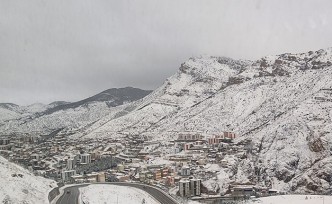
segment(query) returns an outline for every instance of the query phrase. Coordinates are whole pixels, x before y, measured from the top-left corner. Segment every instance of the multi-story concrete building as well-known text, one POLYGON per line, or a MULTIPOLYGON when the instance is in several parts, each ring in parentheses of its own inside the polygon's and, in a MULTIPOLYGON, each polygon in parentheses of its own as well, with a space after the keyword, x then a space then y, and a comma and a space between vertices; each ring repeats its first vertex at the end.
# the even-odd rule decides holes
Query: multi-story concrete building
POLYGON ((164 177, 168 176, 169 174, 169 169, 170 168, 166 167, 162 169, 161 172, 161 176, 164 177))
POLYGON ((199 179, 190 179, 190 187, 191 195, 194 196, 200 196, 201 194, 201 180, 199 179))
POLYGON ((183 179, 179 181, 179 190, 180 196, 185 197, 189 197, 191 193, 190 190, 190 181, 187 179, 183 179))
POLYGON ((225 138, 234 139, 236 138, 236 134, 232 132, 224 132, 224 136, 225 138))
POLYGON ((202 140, 203 138, 203 136, 199 134, 192 134, 188 133, 186 134, 181 134, 179 135, 177 140, 180 141, 191 141, 202 140))
POLYGON ((190 176, 191 174, 191 172, 189 166, 183 166, 181 170, 181 176, 190 176))
POLYGON ((154 180, 160 180, 162 177, 162 173, 161 169, 154 169, 150 171, 154 174, 153 175, 154 180))
POLYGON ((167 176, 165 179, 165 184, 169 186, 173 186, 175 182, 175 180, 173 176, 167 176))
POLYGON ((235 139, 236 138, 236 134, 232 132, 223 132, 223 133, 219 135, 215 135, 209 138, 208 139, 208 144, 218 144, 224 140, 226 139, 231 140, 235 139))
POLYGON ((76 159, 72 158, 69 158, 67 161, 67 169, 70 170, 75 169, 76 165, 76 159))
POLYGON ((89 154, 81 154, 81 164, 87 164, 91 163, 91 155, 89 154))
POLYGON ((67 171, 63 171, 61 174, 62 181, 65 182, 70 180, 70 178, 76 174, 76 171, 74 170, 65 170, 67 171))
POLYGON ((0 145, 8 145, 10 143, 10 139, 6 138, 2 138, 1 140, 0 138, 0 145))

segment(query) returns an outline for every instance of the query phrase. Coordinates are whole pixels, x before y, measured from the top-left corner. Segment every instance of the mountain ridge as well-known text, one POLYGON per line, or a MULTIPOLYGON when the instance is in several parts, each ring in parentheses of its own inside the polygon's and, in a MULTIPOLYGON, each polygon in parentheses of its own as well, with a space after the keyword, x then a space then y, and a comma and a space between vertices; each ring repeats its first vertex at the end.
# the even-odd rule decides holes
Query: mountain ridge
MULTIPOLYGON (((75 112, 74 109, 79 109, 87 113, 90 109, 94 109, 94 111, 98 112, 98 105, 102 111, 106 113, 97 113, 96 118, 98 118, 102 115, 107 114, 109 108, 114 107, 137 100, 145 96, 152 91, 147 90, 143 90, 138 88, 128 87, 123 88, 114 88, 108 89, 95 95, 79 101, 75 102, 69 102, 59 101, 53 102, 47 105, 43 104, 33 104, 26 106, 11 105, 10 103, 4 103, 0 108, 0 126, 4 126, 8 123, 10 127, 5 128, 4 132, 11 131, 15 133, 15 131, 20 132, 25 132, 18 129, 20 125, 27 124, 32 121, 36 120, 41 117, 46 117, 53 114, 59 115, 58 112, 75 112)), ((41 134, 46 134, 51 132, 54 130, 63 128, 64 124, 60 127, 48 128, 43 125, 43 127, 36 125, 38 129, 32 132, 41 132, 41 134)), ((30 131, 30 129, 27 129, 26 132, 30 131)), ((65 121, 62 122, 66 123, 65 121)))
POLYGON ((50 114, 59 110, 63 110, 72 108, 73 109, 86 104, 96 102, 107 102, 107 105, 111 107, 117 106, 119 105, 123 105, 126 99, 130 101, 138 100, 139 99, 153 91, 139 89, 137 88, 129 87, 125 87, 123 88, 114 88, 108 89, 99 93, 95 95, 79 101, 66 104, 62 104, 54 107, 54 108, 49 109, 44 113, 46 114, 50 114))

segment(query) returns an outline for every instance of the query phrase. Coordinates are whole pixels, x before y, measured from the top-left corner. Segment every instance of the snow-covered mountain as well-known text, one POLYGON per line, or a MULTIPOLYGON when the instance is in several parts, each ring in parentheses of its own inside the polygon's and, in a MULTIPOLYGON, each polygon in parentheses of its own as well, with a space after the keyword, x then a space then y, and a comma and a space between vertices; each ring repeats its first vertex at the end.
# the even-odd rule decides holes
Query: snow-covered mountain
POLYGON ((235 140, 239 144, 245 144, 250 146, 250 153, 244 158, 233 157, 227 158, 233 166, 233 171, 229 172, 219 171, 216 182, 221 187, 232 181, 244 182, 253 181, 284 190, 302 192, 328 192, 330 188, 332 169, 331 145, 332 139, 331 127, 332 101, 332 48, 296 54, 283 54, 275 56, 267 56, 255 61, 235 60, 223 57, 200 57, 192 58, 181 65, 177 73, 165 81, 163 85, 153 92, 142 99, 115 107, 110 107, 105 103, 94 103, 83 106, 61 110, 26 120, 10 120, 0 125, 0 131, 7 132, 24 132, 39 131, 44 132, 64 127, 63 133, 71 133, 73 137, 79 138, 114 137, 132 134, 138 134, 147 136, 155 140, 169 140, 177 137, 179 133, 186 132, 200 133, 207 136, 226 131, 234 131, 239 137, 235 140))
POLYGON ((29 116, 34 114, 38 112, 42 112, 50 108, 56 106, 53 104, 47 105, 39 103, 32 104, 27 106, 21 106, 11 103, 0 103, 0 125, 4 122, 11 120, 20 119, 20 118, 29 116))
POLYGON ((332 101, 332 48, 313 52, 294 54, 286 54, 264 57, 255 61, 234 60, 222 57, 204 57, 192 58, 182 64, 178 72, 167 80, 163 85, 141 101, 129 104, 98 121, 75 135, 79 137, 90 137, 115 136, 125 134, 139 134, 148 136, 154 139, 172 139, 182 132, 201 133, 205 135, 217 134, 223 131, 235 131, 240 137, 235 141, 239 144, 247 144, 252 147, 251 153, 244 159, 233 157, 228 158, 234 170, 230 172, 219 171, 216 182, 221 188, 230 182, 243 182, 252 181, 287 191, 306 192, 328 192, 331 186, 332 164, 331 149, 330 145, 332 141, 331 127, 332 101))
POLYGON ((0 103, 0 120, 1 122, 13 119, 20 117, 21 113, 19 113, 18 108, 19 106, 15 104, 9 103, 0 103))
POLYGON ((48 203, 48 199, 47 197, 49 192, 52 188, 56 187, 56 182, 42 177, 35 176, 27 170, 8 161, 0 156, 0 180, 1 178, 0 187, 0 202, 9 204, 13 203, 36 204, 41 204, 48 203))
POLYGON ((112 109, 110 108, 138 100, 152 92, 130 87, 125 88, 117 88, 109 89, 86 99, 76 102, 71 103, 62 101, 58 101, 47 105, 41 104, 34 104, 27 106, 20 106, 13 104, 6 103, 0 104, 0 129, 3 134, 20 133, 34 133, 47 134, 59 129, 65 128, 65 131, 70 132, 74 132, 78 129, 89 125, 109 114, 112 109))

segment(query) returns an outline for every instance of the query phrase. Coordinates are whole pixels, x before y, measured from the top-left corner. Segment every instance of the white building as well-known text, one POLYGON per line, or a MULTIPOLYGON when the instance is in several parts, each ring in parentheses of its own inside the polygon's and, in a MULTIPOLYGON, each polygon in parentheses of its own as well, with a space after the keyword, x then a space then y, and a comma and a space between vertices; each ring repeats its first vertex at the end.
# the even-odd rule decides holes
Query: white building
POLYGON ((64 181, 69 181, 71 177, 75 175, 76 173, 76 171, 74 170, 66 170, 68 171, 63 171, 61 175, 63 181, 66 182, 64 181))
POLYGON ((189 166, 183 166, 181 170, 181 175, 184 176, 190 176, 191 173, 190 170, 189 166))
POLYGON ((189 197, 190 195, 190 181, 186 179, 183 179, 179 181, 179 190, 180 196, 185 197, 189 197))
POLYGON ((201 194, 201 180, 199 179, 190 179, 190 185, 191 195, 194 196, 200 196, 201 194))
POLYGON ((8 145, 10 142, 10 140, 6 138, 2 139, 0 139, 0 145, 8 145))
POLYGON ((81 157, 81 164, 87 164, 91 163, 91 154, 82 154, 81 157))
POLYGON ((75 169, 76 165, 76 159, 72 158, 71 158, 67 160, 67 169, 70 170, 75 169))

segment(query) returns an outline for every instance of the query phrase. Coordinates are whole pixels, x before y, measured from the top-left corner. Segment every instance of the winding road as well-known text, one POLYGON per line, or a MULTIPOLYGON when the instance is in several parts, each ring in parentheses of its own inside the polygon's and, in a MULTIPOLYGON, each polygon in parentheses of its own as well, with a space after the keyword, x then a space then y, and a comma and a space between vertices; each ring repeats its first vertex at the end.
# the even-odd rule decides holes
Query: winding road
POLYGON ((57 200, 56 204, 78 204, 79 192, 79 188, 82 187, 88 186, 88 184, 82 184, 84 185, 80 185, 68 187, 64 189, 64 192, 62 196, 57 200))
POLYGON ((103 183, 85 184, 67 187, 68 188, 64 188, 64 192, 62 196, 57 200, 56 204, 78 204, 79 194, 79 188, 84 187, 90 185, 106 184, 111 185, 127 186, 137 188, 142 190, 148 193, 152 196, 158 201, 162 204, 179 204, 173 198, 168 195, 158 188, 146 185, 137 183, 127 183, 113 182, 111 183, 103 183))

